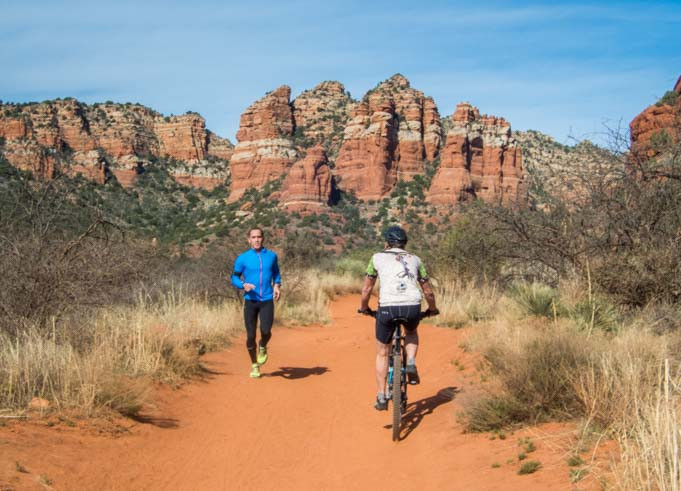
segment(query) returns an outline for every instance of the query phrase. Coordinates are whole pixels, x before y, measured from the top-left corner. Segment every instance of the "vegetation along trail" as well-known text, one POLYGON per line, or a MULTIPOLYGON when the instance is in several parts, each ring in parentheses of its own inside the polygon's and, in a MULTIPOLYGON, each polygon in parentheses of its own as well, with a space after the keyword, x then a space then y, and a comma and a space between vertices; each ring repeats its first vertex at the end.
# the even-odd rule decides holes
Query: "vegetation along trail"
MULTIPOLYGON (((555 424, 529 428, 495 439, 489 434, 465 434, 455 415, 462 400, 474 394, 479 377, 475 371, 476 355, 464 352, 459 345, 465 331, 424 325, 420 328, 422 348, 418 360, 423 383, 410 388, 410 405, 400 443, 391 442, 390 413, 374 411, 374 343, 372 319, 356 315, 357 297, 344 297, 332 304, 333 321, 329 326, 279 327, 275 329, 268 363, 262 369, 266 375, 257 381, 248 377, 249 363, 240 338, 230 349, 204 357, 208 377, 177 390, 159 389, 155 406, 118 437, 62 424, 49 428, 37 423, 12 424, 0 428, 0 489, 129 489, 526 489, 572 489, 566 457, 573 427, 555 424), (541 461, 541 468, 533 474, 519 475, 519 440, 530 438, 537 447, 528 460, 541 461)), ((592 483, 581 482, 580 489, 588 489, 592 483)))

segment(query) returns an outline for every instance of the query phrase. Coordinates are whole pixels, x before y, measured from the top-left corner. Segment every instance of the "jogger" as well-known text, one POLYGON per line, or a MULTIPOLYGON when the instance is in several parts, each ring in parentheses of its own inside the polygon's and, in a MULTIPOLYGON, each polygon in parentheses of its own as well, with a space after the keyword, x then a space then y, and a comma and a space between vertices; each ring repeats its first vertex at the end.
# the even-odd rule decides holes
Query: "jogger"
POLYGON ((279 301, 281 280, 277 255, 263 246, 264 236, 262 229, 253 227, 248 234, 248 239, 251 249, 238 256, 235 262, 231 278, 232 285, 244 291, 244 320, 247 333, 247 348, 251 361, 251 378, 260 378, 259 367, 268 360, 267 344, 271 337, 271 331, 274 315, 274 301, 279 301), (256 340, 258 318, 260 322, 261 339, 258 347, 256 340))

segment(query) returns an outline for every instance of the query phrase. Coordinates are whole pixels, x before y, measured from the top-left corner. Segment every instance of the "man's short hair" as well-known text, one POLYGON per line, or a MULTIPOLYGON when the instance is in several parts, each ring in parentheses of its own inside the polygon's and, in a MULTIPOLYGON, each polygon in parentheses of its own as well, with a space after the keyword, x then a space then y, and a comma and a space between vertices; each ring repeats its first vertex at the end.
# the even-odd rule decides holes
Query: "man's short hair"
POLYGON ((248 237, 250 237, 251 233, 256 230, 260 232, 261 235, 264 239, 264 232, 262 228, 258 227, 254 227, 250 229, 249 230, 247 236, 248 237))

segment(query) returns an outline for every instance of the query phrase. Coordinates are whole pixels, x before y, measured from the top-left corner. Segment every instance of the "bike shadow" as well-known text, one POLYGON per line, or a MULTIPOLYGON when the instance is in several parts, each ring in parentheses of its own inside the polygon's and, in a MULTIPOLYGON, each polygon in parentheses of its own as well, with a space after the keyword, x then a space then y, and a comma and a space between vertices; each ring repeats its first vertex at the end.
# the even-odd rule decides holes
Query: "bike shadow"
POLYGON ((403 416, 402 421, 403 428, 400 435, 400 441, 406 439, 419 425, 425 416, 432 414, 435 409, 442 405, 452 401, 461 390, 459 387, 447 387, 440 390, 434 395, 408 404, 406 412, 403 416))
POLYGON ((263 376, 272 377, 280 377, 292 380, 299 379, 314 375, 322 375, 329 371, 328 367, 316 366, 318 367, 281 367, 276 371, 262 374, 263 376))

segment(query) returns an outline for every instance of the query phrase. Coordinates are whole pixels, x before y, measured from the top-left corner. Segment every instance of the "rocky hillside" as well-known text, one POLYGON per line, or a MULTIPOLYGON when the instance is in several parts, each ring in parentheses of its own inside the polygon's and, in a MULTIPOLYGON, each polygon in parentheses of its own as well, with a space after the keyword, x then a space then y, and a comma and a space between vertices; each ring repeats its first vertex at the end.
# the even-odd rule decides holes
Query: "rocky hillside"
POLYGON ((118 104, 110 103, 87 105, 72 98, 38 103, 0 105, 0 138, 4 140, 3 153, 9 162, 19 168, 31 171, 47 179, 53 176, 57 160, 66 164, 64 170, 73 174, 80 173, 102 184, 113 174, 123 186, 131 187, 152 159, 164 157, 178 161, 172 170, 173 177, 180 183, 209 188, 224 182, 229 173, 227 164, 234 147, 228 140, 219 137, 206 129, 204 119, 196 113, 166 117, 139 104, 118 104))
POLYGON ((162 158, 170 176, 180 184, 209 189, 219 185, 229 184, 229 203, 241 202, 249 189, 268 189, 281 208, 303 212, 330 210, 342 195, 366 203, 397 199, 420 203, 418 215, 436 214, 436 208, 449 212, 456 204, 478 198, 493 202, 509 203, 524 199, 526 186, 520 147, 511 132, 510 124, 501 117, 483 115, 469 103, 459 104, 454 114, 442 121, 434 100, 412 86, 404 76, 397 74, 379 84, 355 101, 339 82, 326 81, 292 99, 290 87, 282 85, 248 107, 241 116, 236 146, 206 130, 204 119, 196 113, 166 117, 142 105, 109 103, 88 105, 72 99, 0 106, 0 134, 4 156, 11 164, 46 178, 53 176, 57 165, 69 174, 81 174, 101 184, 114 176, 124 187, 132 187, 153 161, 162 158))
POLYGON ((527 171, 527 184, 530 197, 535 200, 545 191, 558 196, 566 196, 573 195, 586 185, 585 181, 605 172, 623 170, 623 162, 619 162, 621 166, 613 169, 612 164, 618 162, 612 153, 605 149, 585 140, 573 146, 562 144, 551 137, 540 132, 532 130, 514 132, 514 136, 523 153, 523 162, 527 171))

